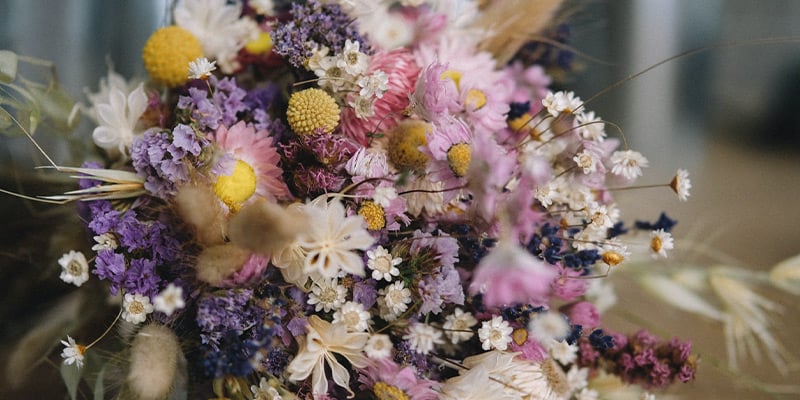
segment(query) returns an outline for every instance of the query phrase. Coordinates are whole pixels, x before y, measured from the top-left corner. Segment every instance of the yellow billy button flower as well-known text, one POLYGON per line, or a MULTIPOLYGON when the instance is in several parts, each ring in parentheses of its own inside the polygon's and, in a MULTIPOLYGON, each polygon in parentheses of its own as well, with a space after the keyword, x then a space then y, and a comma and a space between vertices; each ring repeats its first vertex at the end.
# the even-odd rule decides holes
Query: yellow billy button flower
POLYGON ((214 192, 231 210, 235 212, 239 210, 244 202, 250 198, 255 193, 256 187, 256 175, 253 168, 248 163, 238 159, 233 171, 230 175, 224 175, 219 177, 214 185, 214 192))
POLYGON ((258 55, 270 52, 273 46, 271 38, 268 32, 261 32, 257 38, 247 43, 244 47, 246 51, 252 54, 258 55))
POLYGON ((408 400, 409 398, 403 391, 403 390, 395 386, 393 386, 381 381, 382 382, 376 382, 373 387, 373 392, 377 399, 382 400, 408 400))
POLYGON ((143 49, 142 55, 146 70, 153 79, 168 86, 173 87, 183 84, 188 80, 187 69, 189 63, 203 56, 202 46, 197 38, 187 30, 174 25, 159 29, 150 36, 143 49))
POLYGON ((450 147, 450 148, 447 152, 447 158, 449 167, 457 177, 462 177, 466 175, 471 161, 471 148, 469 144, 465 143, 458 143, 450 147))
POLYGON ((287 119, 290 126, 294 132, 300 135, 313 134, 319 129, 326 133, 332 132, 339 123, 340 111, 338 106, 333 98, 323 90, 314 88, 310 88, 292 94, 289 100, 287 112, 287 119))
POLYGON ((387 151, 389 160, 393 165, 399 169, 407 169, 423 171, 428 161, 428 156, 420 151, 419 147, 427 143, 426 136, 426 132, 430 130, 430 125, 424 122, 415 120, 409 120, 400 124, 394 129, 389 138, 387 145, 387 151))
POLYGON ((372 200, 366 200, 368 201, 363 201, 358 209, 358 214, 362 216, 367 223, 367 229, 375 231, 384 228, 386 224, 385 212, 383 208, 372 200))

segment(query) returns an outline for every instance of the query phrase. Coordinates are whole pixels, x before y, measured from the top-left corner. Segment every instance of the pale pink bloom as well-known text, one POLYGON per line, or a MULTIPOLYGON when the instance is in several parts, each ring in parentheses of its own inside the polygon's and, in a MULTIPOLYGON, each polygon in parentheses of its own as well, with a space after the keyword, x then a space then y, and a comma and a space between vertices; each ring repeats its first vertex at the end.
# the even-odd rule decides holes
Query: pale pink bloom
POLYGON ((261 278, 268 265, 269 257, 254 253, 253 252, 240 269, 232 274, 229 278, 225 280, 225 285, 236 286, 240 286, 247 283, 256 281, 261 278))
POLYGON ((577 324, 582 326, 586 329, 600 326, 600 315, 596 307, 592 303, 585 301, 581 301, 569 305, 561 309, 562 313, 568 316, 572 324, 577 324))
POLYGON ((291 195, 283 180, 283 170, 277 165, 280 161, 280 156, 275 149, 271 135, 266 131, 256 131, 252 126, 240 121, 228 129, 223 126, 219 127, 213 137, 214 142, 224 151, 234 158, 243 161, 253 169, 256 176, 256 194, 267 199, 290 199, 291 195))
POLYGON ((410 400, 434 400, 438 398, 438 394, 434 389, 438 387, 438 383, 433 381, 418 377, 416 372, 413 366, 406 366, 402 367, 390 359, 384 357, 383 359, 371 360, 367 367, 361 371, 358 380, 362 385, 362 390, 371 390, 374 385, 380 382, 400 389, 410 400))
POLYGON ((459 108, 458 100, 459 94, 458 86, 454 80, 444 74, 448 67, 446 64, 434 63, 427 66, 420 74, 415 86, 415 89, 411 97, 412 106, 415 113, 422 118, 430 122, 436 122, 452 113, 456 112, 459 108))
POLYGON ((481 260, 474 274, 469 290, 471 294, 481 293, 483 297, 483 302, 486 306, 491 307, 515 304, 526 304, 541 305, 547 303, 551 284, 558 274, 556 269, 535 257, 511 241, 501 239, 496 247, 485 257, 481 260))

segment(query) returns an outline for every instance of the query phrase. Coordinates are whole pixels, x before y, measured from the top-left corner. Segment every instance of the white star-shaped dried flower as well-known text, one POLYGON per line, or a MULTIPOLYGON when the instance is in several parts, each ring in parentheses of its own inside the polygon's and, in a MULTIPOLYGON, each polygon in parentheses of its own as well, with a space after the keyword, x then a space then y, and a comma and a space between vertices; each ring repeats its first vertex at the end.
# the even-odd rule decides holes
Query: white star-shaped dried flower
POLYGON ((66 341, 61 340, 61 344, 66 347, 62 350, 61 356, 64 360, 64 364, 70 365, 75 364, 79 368, 83 367, 84 358, 84 354, 86 350, 86 347, 82 345, 76 343, 74 339, 68 336, 66 341))
POLYGON ((327 312, 339 309, 346 300, 347 289, 343 286, 339 284, 337 279, 329 279, 331 280, 326 280, 315 282, 310 293, 309 294, 307 303, 310 305, 315 305, 315 311, 318 312, 322 311, 327 312))
POLYGON ((103 234, 92 237, 95 242, 91 249, 98 252, 102 250, 112 250, 117 248, 118 244, 113 233, 108 232, 103 234))
POLYGON ((360 332, 367 331, 369 327, 370 313, 364 309, 363 304, 350 301, 342 305, 342 307, 335 311, 333 315, 333 323, 342 323, 347 326, 348 331, 360 332))
POLYGON ((582 100, 578 97, 577 98, 573 92, 558 91, 560 92, 549 92, 542 101, 543 105, 553 117, 556 117, 563 112, 566 113, 573 113, 579 109, 583 104, 582 100))
POLYGON ((58 262, 62 269, 60 276, 61 280, 67 283, 71 283, 78 287, 79 287, 88 280, 89 265, 83 253, 72 250, 60 256, 58 262))
POLYGON ((171 283, 154 298, 153 305, 155 310, 163 313, 169 316, 173 314, 176 309, 181 309, 186 306, 183 296, 183 289, 171 283))
POLYGON ((452 314, 447 315, 443 327, 446 335, 451 341, 454 344, 471 339, 474 334, 471 328, 479 322, 471 313, 465 312, 460 308, 456 308, 452 314))
POLYGON ((337 58, 336 65, 350 75, 355 76, 363 74, 367 69, 369 65, 369 57, 365 54, 360 52, 360 42, 347 39, 343 50, 340 56, 337 58))
POLYGON ((123 300, 123 307, 122 318, 130 323, 137 324, 144 322, 148 314, 152 313, 154 310, 153 306, 150 301, 149 297, 137 293, 137 294, 126 293, 123 300))
POLYGON ((189 79, 194 79, 207 80, 211 75, 212 71, 216 70, 216 61, 210 61, 205 57, 199 57, 189 63, 188 68, 188 75, 189 79))
POLYGON ((369 338, 364 348, 364 351, 367 356, 372 359, 381 359, 390 357, 392 354, 393 345, 389 336, 384 334, 372 334, 369 338))
POLYGON ((329 368, 334 382, 349 391, 350 373, 339 361, 336 356, 340 356, 347 360, 354 368, 366 368, 367 360, 362 351, 369 337, 367 332, 348 332, 345 324, 332 324, 314 315, 308 317, 307 335, 303 338, 297 338, 300 345, 300 351, 287 368, 289 380, 297 382, 312 376, 312 391, 314 396, 328 395, 328 379, 326 375, 326 363, 329 368))
POLYGON ((307 274, 317 273, 323 277, 330 279, 336 277, 340 271, 364 277, 364 260, 354 250, 366 250, 372 246, 375 240, 366 229, 364 219, 359 215, 347 216, 344 206, 337 198, 328 202, 325 197, 321 196, 305 206, 304 210, 313 224, 309 225, 299 236, 297 243, 305 255, 303 271, 307 274))

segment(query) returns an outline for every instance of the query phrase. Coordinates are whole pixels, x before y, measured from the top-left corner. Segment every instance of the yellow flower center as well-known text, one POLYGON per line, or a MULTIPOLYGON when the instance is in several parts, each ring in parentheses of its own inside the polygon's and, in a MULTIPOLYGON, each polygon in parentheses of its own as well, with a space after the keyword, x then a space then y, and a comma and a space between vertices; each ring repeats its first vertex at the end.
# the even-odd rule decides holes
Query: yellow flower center
POLYGON ((527 329, 523 328, 516 328, 512 333, 512 338, 515 344, 519 346, 522 346, 526 342, 528 337, 528 333, 527 329))
POLYGON ((459 86, 462 75, 460 72, 452 70, 446 70, 440 75, 440 79, 442 80, 451 79, 455 84, 457 89, 459 86))
POLYGON ((237 212, 241 207, 241 205, 255 193, 256 185, 256 175, 254 170, 248 163, 238 159, 232 173, 226 176, 224 175, 219 177, 214 185, 214 192, 232 211, 237 212))
POLYGON ((485 93, 478 89, 472 89, 468 90, 467 95, 465 100, 465 104, 470 107, 474 110, 478 110, 483 107, 487 103, 487 99, 485 93))
POLYGON ((430 125, 421 121, 409 121, 398 126, 392 133, 388 141, 387 146, 388 157, 390 162, 399 169, 423 170, 429 158, 417 148, 427 143, 425 133, 430 129, 430 125))
POLYGON ((461 177, 465 176, 469 167, 471 160, 471 149, 469 144, 465 143, 459 143, 450 147, 447 153, 448 164, 453 172, 457 177, 461 177))
POLYGON ((381 206, 374 202, 369 200, 361 203, 357 213, 362 216, 366 220, 368 230, 380 230, 386 225, 385 212, 381 206))
POLYGON ((659 236, 655 236, 651 238, 650 246, 651 248, 654 252, 658 252, 661 251, 663 245, 662 240, 659 236))
POLYGON ((244 47, 249 53, 257 55, 263 54, 269 52, 273 46, 271 38, 268 32, 261 32, 257 38, 247 43, 244 47))
POLYGON ((376 382, 373 387, 373 392, 378 400, 409 400, 409 397, 399 388, 395 386, 389 385, 384 382, 376 382))
POLYGON ((135 314, 140 314, 144 312, 145 308, 144 306, 141 302, 137 301, 134 301, 130 303, 129 308, 130 313, 135 314))
POLYGON ((153 79, 168 86, 173 87, 183 84, 188 80, 188 67, 190 62, 203 56, 202 46, 197 38, 187 30, 174 25, 159 29, 150 36, 143 49, 142 55, 146 70, 153 79))
POLYGON ((624 256, 619 253, 615 251, 607 251, 602 255, 602 259, 604 263, 610 266, 615 266, 619 264, 624 260, 624 256))
POLYGON ((326 133, 332 132, 339 123, 340 111, 338 106, 333 98, 321 89, 312 88, 296 92, 290 96, 287 112, 287 119, 289 124, 293 131, 300 135, 315 133, 319 129, 326 133))
POLYGON ((81 264, 77 261, 73 260, 68 263, 68 264, 66 269, 69 274, 75 276, 80 276, 83 269, 81 264))

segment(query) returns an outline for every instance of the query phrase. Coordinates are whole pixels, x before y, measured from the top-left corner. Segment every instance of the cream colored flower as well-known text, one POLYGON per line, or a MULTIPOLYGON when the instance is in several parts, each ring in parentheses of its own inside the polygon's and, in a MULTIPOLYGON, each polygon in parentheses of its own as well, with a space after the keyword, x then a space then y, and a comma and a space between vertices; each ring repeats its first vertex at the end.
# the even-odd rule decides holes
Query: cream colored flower
POLYGON ((369 337, 367 332, 348 332, 345 324, 332 324, 313 314, 308 320, 307 335, 303 338, 297 338, 300 345, 300 351, 288 366, 289 379, 293 381, 300 381, 312 376, 312 391, 315 396, 328 394, 328 381, 325 371, 326 363, 330 369, 334 382, 352 393, 349 388, 350 375, 347 369, 336 359, 335 355, 343 357, 355 368, 363 368, 367 366, 367 360, 362 351, 369 337))
POLYGON ((119 154, 126 158, 134 137, 138 132, 136 128, 139 119, 147 107, 147 97, 144 91, 143 84, 139 84, 134 90, 128 93, 124 91, 115 85, 108 89, 108 97, 104 99, 98 99, 94 106, 98 122, 98 126, 93 130, 92 137, 95 144, 115 155, 119 154))

